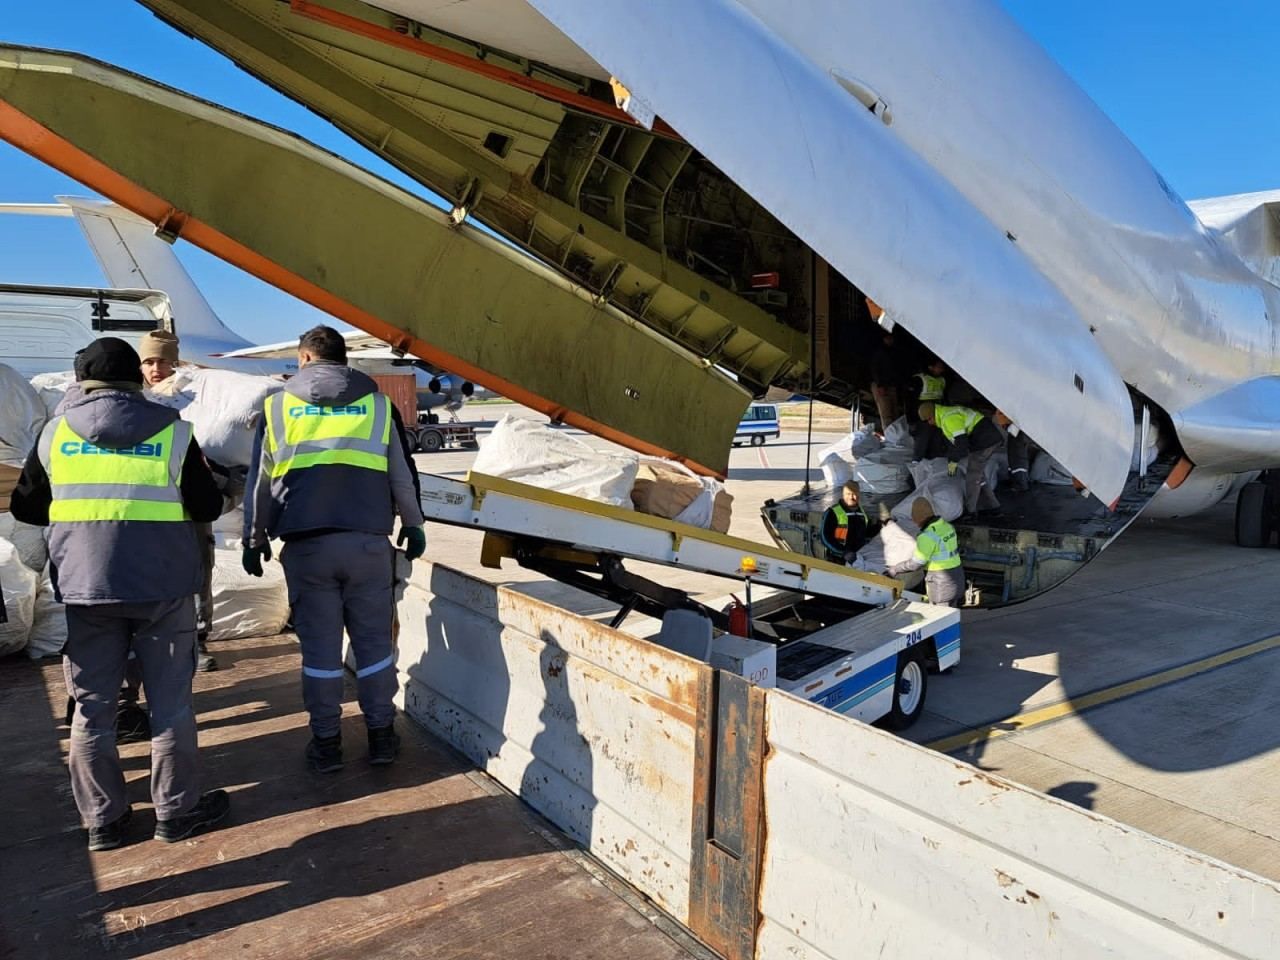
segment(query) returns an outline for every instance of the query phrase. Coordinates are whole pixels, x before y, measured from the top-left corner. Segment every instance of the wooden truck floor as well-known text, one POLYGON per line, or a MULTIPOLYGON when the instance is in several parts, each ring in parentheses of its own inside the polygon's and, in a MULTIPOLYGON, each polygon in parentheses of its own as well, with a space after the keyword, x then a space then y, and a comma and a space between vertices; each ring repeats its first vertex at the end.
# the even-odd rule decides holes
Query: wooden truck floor
POLYGON ((129 744, 121 750, 135 813, 124 848, 90 855, 79 827, 65 768, 68 729, 61 723, 65 700, 60 663, 10 658, 0 663, 0 712, 6 730, 0 748, 0 957, 331 958, 626 958, 640 960, 710 956, 686 935, 501 788, 402 716, 400 761, 388 769, 367 766, 364 731, 350 680, 343 727, 347 764, 340 774, 319 777, 304 771, 301 754, 309 736, 300 696, 300 660, 293 636, 213 644, 222 670, 196 677, 196 702, 205 787, 231 790, 233 811, 222 829, 169 846, 150 839, 153 823, 148 794, 148 743, 129 744))

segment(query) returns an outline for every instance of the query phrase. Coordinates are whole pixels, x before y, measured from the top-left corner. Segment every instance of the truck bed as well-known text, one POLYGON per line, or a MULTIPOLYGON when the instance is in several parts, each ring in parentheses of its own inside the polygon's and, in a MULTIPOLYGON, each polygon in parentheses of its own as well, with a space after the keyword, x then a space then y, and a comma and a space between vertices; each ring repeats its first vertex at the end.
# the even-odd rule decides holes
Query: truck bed
POLYGON ((68 744, 60 663, 12 658, 0 662, 0 707, 8 733, 0 743, 4 821, 0 831, 0 957, 299 957, 564 958, 609 956, 661 960, 709 955, 530 810, 404 717, 401 761, 378 771, 365 763, 364 732, 350 688, 343 726, 347 765, 340 774, 320 778, 304 772, 301 753, 309 735, 300 701, 299 656, 292 636, 214 644, 221 671, 196 677, 196 702, 206 786, 232 790, 232 814, 224 828, 184 843, 165 845, 149 839, 153 822, 147 794, 147 744, 129 744, 121 750, 135 812, 126 847, 89 855, 70 795, 64 761, 68 744))

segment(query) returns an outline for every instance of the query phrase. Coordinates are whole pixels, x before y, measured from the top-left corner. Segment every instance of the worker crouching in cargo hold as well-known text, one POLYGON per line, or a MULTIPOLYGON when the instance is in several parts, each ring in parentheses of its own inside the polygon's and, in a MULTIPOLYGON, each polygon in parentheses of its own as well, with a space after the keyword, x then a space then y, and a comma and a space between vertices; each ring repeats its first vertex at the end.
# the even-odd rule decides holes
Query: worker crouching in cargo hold
POLYGON ((824 514, 821 533, 822 540, 827 552, 827 558, 833 562, 846 564, 851 562, 871 537, 871 522, 860 503, 860 486, 854 481, 849 481, 844 484, 841 494, 841 501, 826 510, 824 514))
POLYGON ((925 585, 929 601, 935 604, 954 607, 961 606, 965 588, 964 572, 958 550, 958 539, 954 526, 936 515, 930 502, 924 498, 917 498, 912 505, 911 513, 913 521, 920 529, 912 559, 889 568, 888 575, 896 577, 921 569, 925 570, 925 585))
POLYGON ((985 477, 987 463, 1005 443, 1005 437, 990 419, 967 407, 943 405, 927 402, 920 405, 919 414, 921 420, 939 428, 947 444, 948 475, 955 475, 961 461, 966 461, 965 484, 965 507, 967 516, 980 512, 994 513, 1001 506, 985 477))
POLYGON ((250 575, 262 576, 262 562, 271 558, 270 538, 284 540, 281 556, 302 656, 302 688, 313 737, 306 750, 306 764, 317 773, 335 772, 343 766, 340 726, 343 694, 343 627, 354 651, 359 702, 367 727, 370 763, 381 766, 395 761, 399 742, 394 726, 397 679, 393 639, 393 550, 389 538, 397 512, 401 521, 400 543, 407 543, 406 556, 413 561, 426 551, 414 469, 398 412, 370 377, 347 366, 345 342, 337 331, 320 325, 299 338, 299 372, 280 393, 267 397, 246 490, 243 566, 250 575))
POLYGON ((117 699, 130 653, 135 653, 145 689, 151 730, 151 792, 156 814, 155 838, 172 843, 212 827, 228 813, 229 797, 220 789, 201 795, 192 685, 197 653, 194 600, 202 575, 202 558, 194 524, 212 522, 222 509, 222 499, 189 426, 175 411, 143 398, 139 354, 123 340, 107 337, 94 342, 77 357, 78 396, 48 422, 28 459, 10 504, 14 516, 27 523, 50 526, 49 550, 68 625, 63 670, 74 705, 68 762, 74 798, 88 831, 91 851, 120 847, 131 812, 116 740, 117 699))

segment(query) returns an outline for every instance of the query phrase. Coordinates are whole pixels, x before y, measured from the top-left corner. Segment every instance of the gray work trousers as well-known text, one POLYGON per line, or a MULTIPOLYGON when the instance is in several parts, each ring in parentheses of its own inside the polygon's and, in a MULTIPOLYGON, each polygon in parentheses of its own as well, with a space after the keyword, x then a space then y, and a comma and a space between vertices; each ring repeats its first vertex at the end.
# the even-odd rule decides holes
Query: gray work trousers
POLYGON ((1000 505, 985 477, 987 463, 999 450, 1001 445, 997 444, 980 450, 972 450, 968 455, 965 479, 965 511, 971 514, 980 509, 998 509, 1000 505))
POLYGON ((325 738, 339 735, 343 689, 343 630, 349 635, 356 662, 358 700, 369 730, 391 726, 395 715, 393 699, 398 687, 392 631, 394 608, 393 585, 393 549, 388 537, 356 532, 335 532, 286 543, 279 556, 285 572, 294 625, 301 647, 303 696, 313 736, 325 738))
MULTIPOLYGON (((195 596, 196 635, 201 643, 206 641, 211 631, 213 612, 212 589, 212 575, 215 558, 215 542, 212 524, 195 524, 197 539, 202 548, 203 562, 203 577, 200 593, 195 596)), ((141 697, 139 692, 143 682, 142 670, 135 655, 130 657, 127 663, 124 684, 119 698, 123 701, 137 703, 141 697)))
POLYGON ((929 603, 957 608, 962 605, 965 591, 965 578, 963 568, 958 567, 947 570, 926 572, 925 585, 929 603))
POLYGON ((131 649, 135 654, 145 688, 151 731, 151 794, 158 820, 169 820, 191 811, 200 797, 196 722, 193 710, 192 685, 196 654, 194 605, 191 596, 167 601, 65 606, 68 634, 64 652, 64 673, 69 695, 76 701, 71 729, 69 764, 74 799, 86 826, 102 826, 120 818, 128 804, 116 740, 117 700, 131 649))
POLYGON ((207 640, 211 632, 213 615, 212 584, 212 576, 215 559, 215 540, 212 525, 208 523, 202 524, 194 524, 197 539, 201 547, 203 559, 203 576, 200 593, 196 595, 196 612, 197 632, 200 640, 207 640))

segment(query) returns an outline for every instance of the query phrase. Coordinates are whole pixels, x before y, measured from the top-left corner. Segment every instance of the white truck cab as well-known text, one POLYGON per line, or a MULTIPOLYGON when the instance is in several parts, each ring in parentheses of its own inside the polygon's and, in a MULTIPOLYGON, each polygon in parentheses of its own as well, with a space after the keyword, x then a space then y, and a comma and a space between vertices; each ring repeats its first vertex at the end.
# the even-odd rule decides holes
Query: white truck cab
POLYGON ((172 308, 167 294, 154 290, 64 287, 0 284, 0 362, 13 367, 26 379, 42 373, 73 370, 74 355, 95 339, 104 336, 116 336, 137 346, 142 336, 157 329, 173 330, 172 308))

